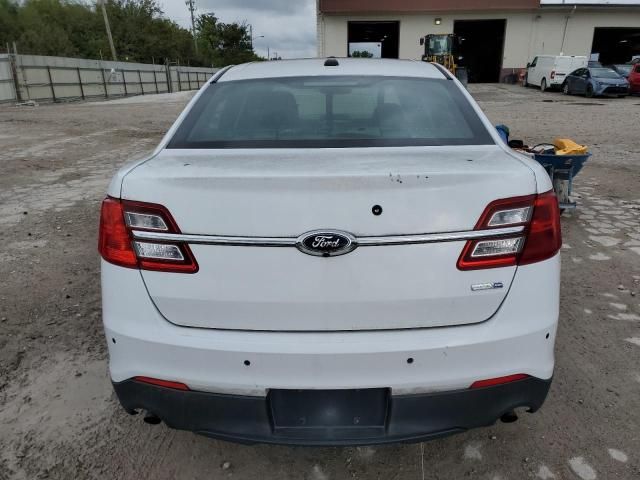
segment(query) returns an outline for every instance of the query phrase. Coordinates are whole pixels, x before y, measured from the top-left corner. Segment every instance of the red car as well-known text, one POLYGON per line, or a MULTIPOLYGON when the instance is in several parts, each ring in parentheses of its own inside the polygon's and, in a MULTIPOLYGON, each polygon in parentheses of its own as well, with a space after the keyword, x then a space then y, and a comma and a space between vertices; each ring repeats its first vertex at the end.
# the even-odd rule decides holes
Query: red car
POLYGON ((636 63, 633 68, 628 78, 630 85, 630 94, 640 94, 640 63, 636 63))

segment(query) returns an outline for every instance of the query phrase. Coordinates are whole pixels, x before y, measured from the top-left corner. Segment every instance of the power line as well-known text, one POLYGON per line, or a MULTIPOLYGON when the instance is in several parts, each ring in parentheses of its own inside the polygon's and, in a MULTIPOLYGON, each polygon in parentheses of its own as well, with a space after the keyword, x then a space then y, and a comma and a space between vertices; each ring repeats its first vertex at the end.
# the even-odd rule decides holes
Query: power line
POLYGON ((193 0, 186 0, 185 3, 187 5, 190 12, 191 22, 191 27, 192 33, 194 40, 195 53, 197 54, 198 52, 198 47, 196 35, 195 23, 194 12, 196 7, 195 6, 195 1, 193 0))

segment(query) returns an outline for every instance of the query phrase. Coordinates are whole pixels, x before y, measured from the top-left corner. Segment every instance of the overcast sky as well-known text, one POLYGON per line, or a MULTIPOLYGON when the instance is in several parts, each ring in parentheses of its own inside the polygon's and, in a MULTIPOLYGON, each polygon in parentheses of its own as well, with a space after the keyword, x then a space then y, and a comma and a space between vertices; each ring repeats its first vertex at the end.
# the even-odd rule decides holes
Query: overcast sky
MULTIPOLYGON (((316 57, 316 33, 315 0, 194 0, 197 8, 197 14, 213 12, 223 22, 228 23, 245 21, 252 24, 254 37, 265 36, 254 40, 254 48, 259 55, 266 57, 268 45, 272 55, 276 52, 283 58, 308 57, 316 57)), ((184 0, 159 0, 167 17, 186 27, 190 26, 189 12, 184 0)))

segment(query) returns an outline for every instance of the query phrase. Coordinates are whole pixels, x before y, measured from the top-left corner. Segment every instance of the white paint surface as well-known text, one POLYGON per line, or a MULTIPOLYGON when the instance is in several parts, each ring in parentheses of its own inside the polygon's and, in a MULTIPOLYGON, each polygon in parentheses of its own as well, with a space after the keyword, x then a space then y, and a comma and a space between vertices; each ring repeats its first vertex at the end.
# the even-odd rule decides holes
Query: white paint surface
POLYGON ((615 460, 620 462, 625 463, 628 461, 628 456, 623 452, 619 450, 610 448, 608 451, 609 455, 615 460))
POLYGON ((481 444, 470 444, 465 447, 464 457, 465 459, 474 460, 482 460, 482 454, 480 450, 481 444))
POLYGON ((574 473, 579 476, 583 480, 597 480, 597 475, 594 469, 587 463, 583 457, 575 457, 569 460, 569 464, 574 473))
POLYGON ((316 465, 313 466, 311 477, 314 480, 328 480, 329 477, 324 473, 320 466, 316 464, 316 465))
POLYGON ((611 247, 616 245, 621 241, 618 239, 613 237, 593 235, 589 237, 592 241, 594 241, 606 247, 611 247))
POLYGON ((609 315, 609 317, 618 320, 636 322, 640 321, 640 316, 636 314, 630 313, 619 313, 615 315, 609 315))
POLYGON ((616 309, 622 311, 626 311, 627 309, 627 305, 619 303, 610 303, 611 306, 616 309))
POLYGON ((536 475, 536 477, 541 479, 544 480, 548 480, 555 479, 556 477, 546 465, 541 465, 536 475))

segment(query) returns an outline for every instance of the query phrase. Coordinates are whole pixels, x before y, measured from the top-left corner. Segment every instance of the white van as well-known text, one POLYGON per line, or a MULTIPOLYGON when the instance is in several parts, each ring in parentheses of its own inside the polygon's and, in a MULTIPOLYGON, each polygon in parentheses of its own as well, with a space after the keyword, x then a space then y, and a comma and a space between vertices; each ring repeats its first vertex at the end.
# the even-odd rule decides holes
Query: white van
POLYGON ((585 56, 567 56, 545 55, 537 55, 527 67, 527 74, 525 78, 525 86, 533 85, 538 86, 544 91, 550 88, 555 88, 560 89, 567 75, 580 68, 586 67, 589 59, 585 56))

